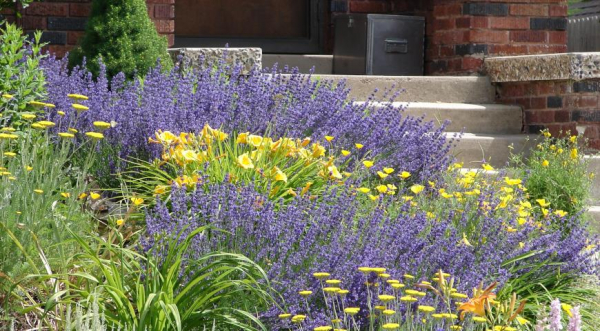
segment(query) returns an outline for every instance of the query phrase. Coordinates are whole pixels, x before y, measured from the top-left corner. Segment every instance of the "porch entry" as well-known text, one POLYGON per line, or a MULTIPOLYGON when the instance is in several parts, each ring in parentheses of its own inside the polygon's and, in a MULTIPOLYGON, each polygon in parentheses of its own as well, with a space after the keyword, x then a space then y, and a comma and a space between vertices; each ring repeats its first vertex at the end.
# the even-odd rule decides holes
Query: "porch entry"
POLYGON ((261 47, 264 53, 319 53, 321 49, 320 8, 320 0, 176 0, 175 5, 175 47, 223 47, 226 43, 231 47, 261 47))

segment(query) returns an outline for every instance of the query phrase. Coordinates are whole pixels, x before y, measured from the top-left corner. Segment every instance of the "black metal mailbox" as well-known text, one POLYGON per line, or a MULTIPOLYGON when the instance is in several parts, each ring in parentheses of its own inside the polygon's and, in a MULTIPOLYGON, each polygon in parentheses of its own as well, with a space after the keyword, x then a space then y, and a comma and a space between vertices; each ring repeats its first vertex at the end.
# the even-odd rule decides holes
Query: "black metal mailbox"
POLYGON ((424 42, 425 22, 424 17, 393 15, 367 14, 346 14, 335 17, 335 31, 333 65, 333 74, 363 75, 398 75, 413 76, 422 75, 424 70, 424 42))

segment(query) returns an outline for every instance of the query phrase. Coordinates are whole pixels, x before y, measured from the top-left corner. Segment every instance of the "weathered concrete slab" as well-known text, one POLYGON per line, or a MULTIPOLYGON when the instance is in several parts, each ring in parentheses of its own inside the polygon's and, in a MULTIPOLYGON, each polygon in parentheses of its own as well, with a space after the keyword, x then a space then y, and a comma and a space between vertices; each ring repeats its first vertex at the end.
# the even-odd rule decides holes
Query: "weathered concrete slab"
POLYGON ((549 54, 519 56, 491 57, 485 59, 485 68, 492 82, 514 82, 529 81, 552 80, 573 80, 577 81, 582 80, 600 78, 600 52, 592 52, 588 53, 571 53, 549 54))
MULTIPOLYGON (((511 151, 516 154, 522 153, 526 156, 529 155, 531 148, 536 145, 535 137, 523 134, 510 134, 502 135, 480 134, 465 133, 456 144, 450 152, 456 157, 459 162, 464 162, 464 167, 477 168, 485 161, 498 169, 505 167, 511 155, 511 151)), ((453 137, 455 133, 446 133, 448 138, 453 137)))
POLYGON ((298 68, 300 73, 309 73, 314 67, 314 74, 332 74, 333 60, 333 55, 319 55, 305 54, 301 55, 293 54, 263 54, 263 68, 272 68, 277 63, 279 70, 286 66, 290 68, 298 68))
POLYGON ((168 50, 174 61, 178 60, 181 55, 181 61, 189 61, 189 63, 192 67, 203 68, 214 65, 223 59, 225 59, 226 64, 235 65, 242 65, 244 74, 248 73, 254 68, 262 69, 262 48, 173 48, 168 50))
MULTIPOLYGON (((423 116, 426 121, 433 121, 440 124, 448 119, 449 123, 445 130, 452 132, 458 132, 462 131, 470 133, 489 134, 518 134, 522 132, 522 120, 523 114, 520 106, 516 106, 493 104, 478 104, 456 103, 430 102, 393 102, 392 107, 404 110, 404 114, 419 117, 423 116)), ((389 103, 370 103, 375 108, 383 108, 389 106, 389 103)), ((361 105, 364 102, 356 102, 361 105)))
POLYGON ((431 77, 427 76, 375 76, 353 75, 313 75, 313 79, 330 80, 336 82, 345 81, 347 87, 351 89, 349 97, 358 101, 367 101, 377 88, 376 98, 381 96, 386 89, 405 90, 398 96, 397 101, 410 102, 436 102, 486 104, 494 103, 495 95, 495 89, 487 77, 461 76, 454 77, 448 76, 431 77))

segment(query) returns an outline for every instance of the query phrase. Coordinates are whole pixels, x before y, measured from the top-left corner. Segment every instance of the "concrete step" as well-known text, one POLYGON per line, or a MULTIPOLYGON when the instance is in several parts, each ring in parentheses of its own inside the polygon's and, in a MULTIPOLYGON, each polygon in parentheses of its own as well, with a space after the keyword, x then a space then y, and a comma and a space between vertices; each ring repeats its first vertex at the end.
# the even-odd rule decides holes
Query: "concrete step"
POLYGON ((600 206, 590 206, 588 209, 587 216, 588 214, 591 223, 590 225, 590 229, 593 233, 600 234, 600 206))
POLYGON ((455 103, 494 104, 495 90, 487 77, 463 76, 452 77, 446 76, 442 77, 426 76, 372 76, 350 75, 314 75, 313 79, 331 80, 337 82, 345 80, 347 87, 351 89, 349 97, 358 101, 366 101, 377 88, 379 92, 375 95, 381 97, 386 89, 390 89, 393 85, 396 89, 404 89, 404 92, 400 94, 397 100, 404 102, 438 102, 455 103))
MULTIPOLYGON (((591 187, 589 203, 592 205, 600 205, 600 155, 596 155, 594 156, 585 156, 588 162, 588 173, 592 173, 595 175, 593 179, 591 179, 591 187)), ((599 212, 598 210, 600 218, 600 209, 599 212)))
MULTIPOLYGON (((510 157, 511 145, 513 153, 522 153, 527 155, 529 151, 535 144, 534 137, 523 134, 507 134, 497 135, 481 134, 465 133, 452 149, 451 152, 456 157, 458 162, 463 162, 465 167, 470 168, 479 168, 484 160, 496 168, 501 168, 505 166, 510 157)), ((449 132, 445 134, 449 138, 453 137, 456 133, 449 132)))
MULTIPOLYGON (((447 120, 451 121, 445 130, 452 132, 466 132, 480 134, 517 134, 522 132, 522 118, 523 114, 522 109, 518 106, 512 106, 492 104, 439 103, 419 102, 403 103, 405 102, 396 102, 392 104, 396 108, 405 108, 405 114, 418 117, 425 116, 426 121, 433 121, 440 124, 447 120)), ((372 103, 375 108, 389 107, 389 103, 372 103)))
POLYGON ((299 55, 295 54, 262 54, 262 64, 263 68, 272 68, 276 63, 280 69, 287 65, 290 69, 296 67, 298 68, 300 73, 310 73, 311 69, 314 68, 314 74, 332 74, 333 59, 333 55, 319 55, 303 54, 299 55))

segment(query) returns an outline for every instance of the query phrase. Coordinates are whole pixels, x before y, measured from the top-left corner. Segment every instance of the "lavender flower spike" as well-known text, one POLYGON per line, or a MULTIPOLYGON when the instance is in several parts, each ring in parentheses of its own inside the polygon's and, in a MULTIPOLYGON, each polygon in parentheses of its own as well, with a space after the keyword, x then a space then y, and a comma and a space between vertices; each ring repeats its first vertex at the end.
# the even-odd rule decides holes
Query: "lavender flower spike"
POLYGON ((563 329, 562 323, 561 320, 561 304, 559 298, 552 300, 551 305, 550 327, 550 331, 558 331, 563 329))

